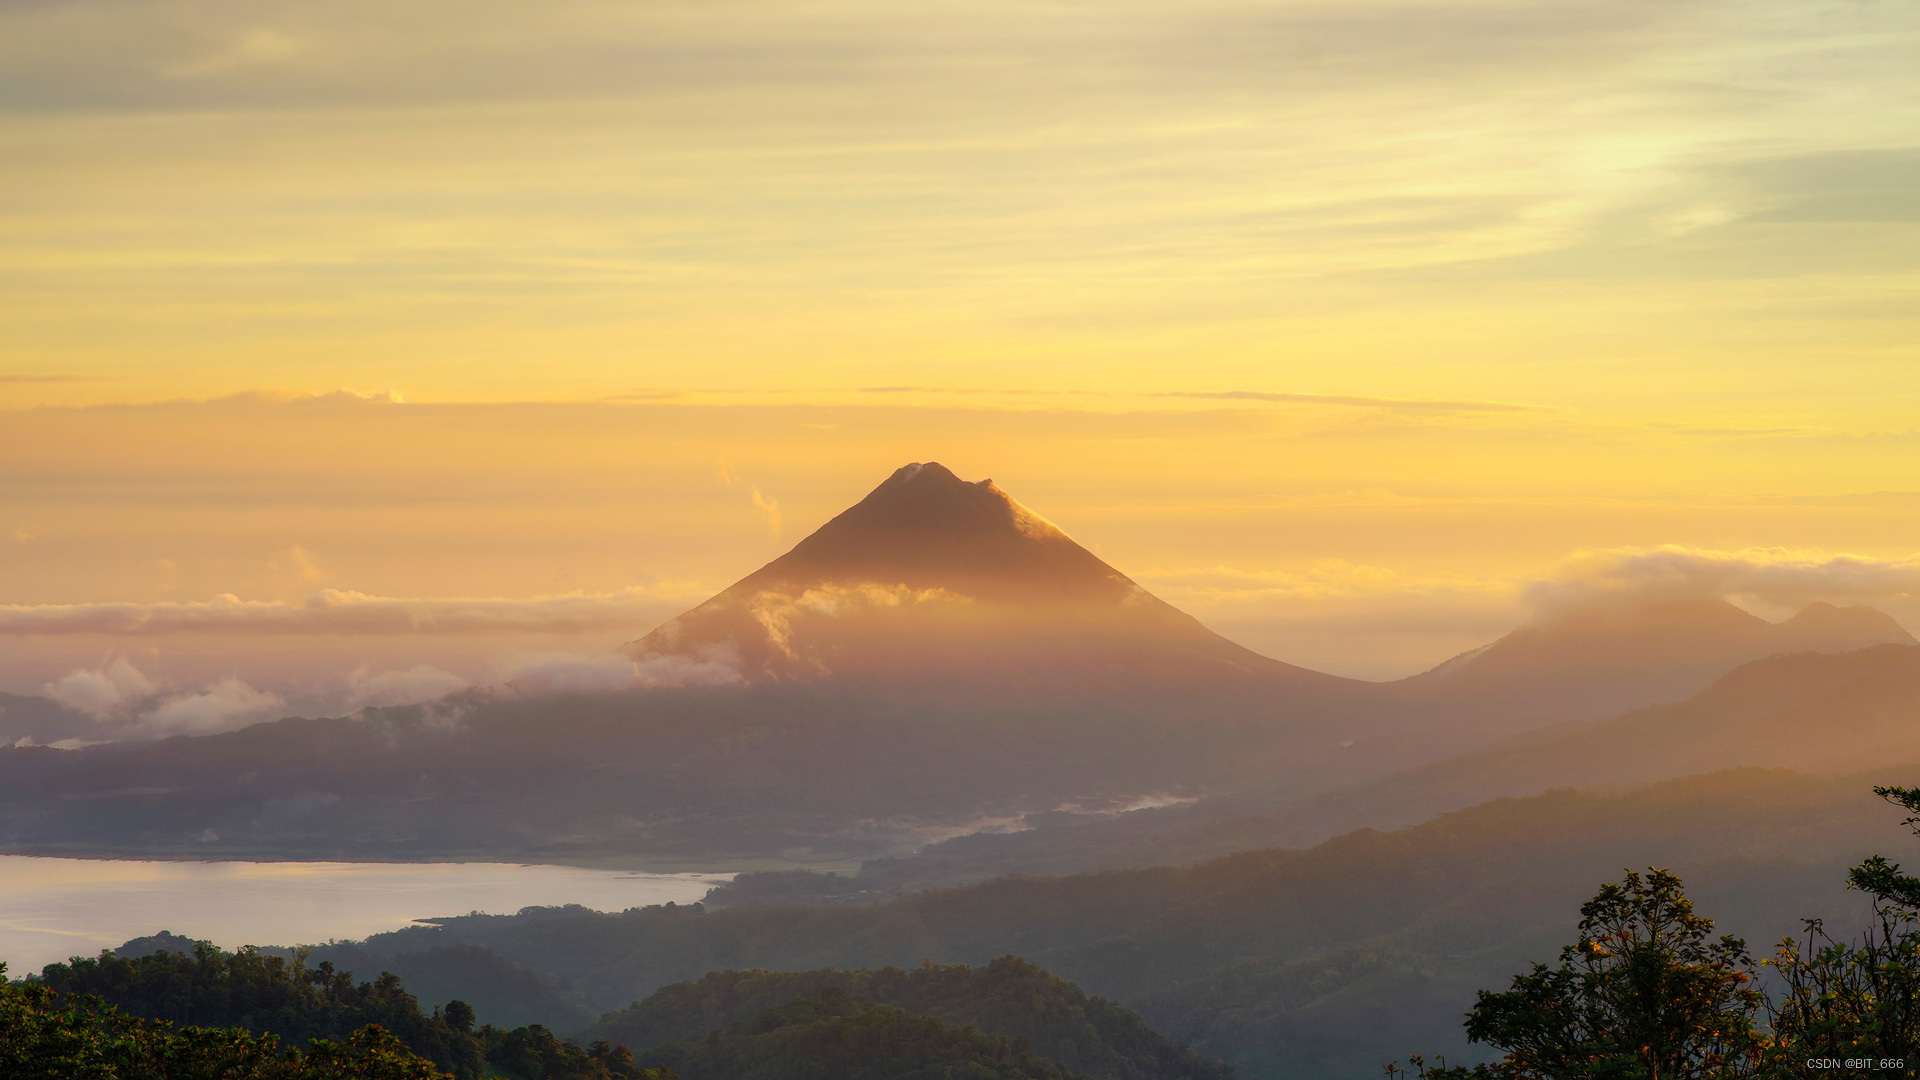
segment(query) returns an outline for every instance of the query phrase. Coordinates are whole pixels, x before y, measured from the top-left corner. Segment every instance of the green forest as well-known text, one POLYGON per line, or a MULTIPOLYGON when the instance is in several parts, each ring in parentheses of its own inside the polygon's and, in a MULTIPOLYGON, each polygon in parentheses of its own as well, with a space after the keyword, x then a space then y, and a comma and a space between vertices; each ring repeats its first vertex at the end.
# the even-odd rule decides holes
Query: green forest
MULTIPOLYGON (((626 1048, 598 1042, 584 1050, 536 1024, 509 1030, 477 1024, 473 1008, 457 999, 427 1013, 391 972, 361 983, 324 961, 310 968, 299 953, 291 961, 250 948, 228 954, 202 941, 190 955, 166 950, 135 957, 103 956, 47 966, 37 980, 8 988, 10 1007, 39 1018, 49 1034, 35 1037, 31 1028, 7 1034, 8 1052, 26 1063, 46 1059, 77 1067, 59 1056, 60 1031, 69 1032, 80 1046, 108 1037, 164 1062, 182 1045, 200 1045, 213 1032, 228 1032, 238 1058, 207 1076, 252 1076, 253 1059, 285 1055, 290 1076, 305 1076, 321 1063, 336 1071, 315 1076, 421 1077, 451 1075, 460 1080, 491 1076, 528 1080, 660 1080, 660 1073, 635 1067, 626 1048)), ((106 1071, 97 1075, 175 1077, 176 1072, 106 1071)), ((67 1075, 49 1065, 45 1077, 67 1075)), ((271 1068, 257 1075, 280 1077, 271 1068)))
POLYGON ((982 967, 1010 953, 1140 1017, 1149 1028, 1255 1078, 1306 1080, 1375 1075, 1383 1063, 1422 1050, 1471 1063, 1486 1051, 1468 1042, 1461 1021, 1477 990, 1497 986, 1574 938, 1581 903, 1627 867, 1661 866, 1683 877, 1693 898, 1728 932, 1755 942, 1775 942, 1815 914, 1850 933, 1873 917, 1865 895, 1846 889, 1848 868, 1885 847, 1898 818, 1871 790, 1912 771, 1892 769, 1830 780, 1773 770, 1746 769, 1670 782, 1623 794, 1566 791, 1495 801, 1392 833, 1362 830, 1305 850, 1263 849, 1182 865, 1045 877, 1016 876, 874 903, 754 906, 665 905, 615 912, 545 907, 510 916, 459 916, 314 954, 359 971, 393 971, 407 982, 471 1000, 445 980, 449 949, 483 950, 506 986, 522 987, 531 1001, 565 1000, 585 1021, 715 971, 915 970, 924 962, 982 967))
POLYGON ((426 1012, 392 972, 361 982, 325 961, 309 967, 302 952, 289 959, 248 948, 233 954, 196 942, 192 954, 165 950, 127 958, 111 954, 48 966, 36 980, 8 985, 0 1057, 8 1079, 51 1080, 85 1076, 137 1080, 400 1080, 504 1078, 511 1080, 815 1080, 824 1076, 883 1080, 1232 1080, 1233 1071, 1155 1035, 1136 1016, 1010 956, 978 970, 927 965, 913 971, 725 972, 663 990, 567 1042, 539 1024, 508 1030, 477 1022, 473 1007, 457 999, 426 1012), (599 1034, 641 1039, 640 1053, 599 1034))
MULTIPOLYGON (((507 1028, 483 1022, 464 999, 425 1008, 392 970, 366 981, 311 951, 222 950, 161 935, 159 951, 73 960, 5 988, 0 1061, 8 1078, 293 1078, 580 1080, 935 1080, 1232 1080, 1234 1068, 1161 1034, 1208 1013, 1217 1018, 1282 1005, 1310 1017, 1325 998, 1371 994, 1387 1007, 1435 966, 1435 956, 1380 945, 1230 967, 1194 984, 1183 1007, 1140 1015, 1012 954, 988 962, 794 970, 716 965, 699 977, 665 985, 563 1037, 539 1023, 507 1028)), ((1920 1076, 1920 881, 1881 855, 1868 855, 1843 872, 1847 889, 1870 904, 1871 916, 1859 934, 1812 919, 1758 960, 1741 935, 1719 934, 1672 870, 1627 871, 1579 905, 1575 934, 1554 963, 1509 964, 1507 990, 1479 990, 1448 1052, 1423 1044, 1424 1029, 1378 1012, 1384 1037, 1402 1042, 1386 1072, 1444 1080, 1730 1080, 1845 1075, 1823 1065, 1887 1078, 1920 1076)), ((673 963, 672 944, 743 954, 742 929, 779 927, 790 951, 812 934, 873 935, 871 916, 897 906, 754 908, 718 912, 666 906, 607 917, 577 909, 450 921, 515 931, 493 942, 521 955, 513 960, 470 942, 433 946, 469 971, 517 971, 543 994, 572 991, 520 962, 535 941, 554 958, 595 954, 673 963), (623 927, 648 928, 639 938, 608 933, 623 927)), ((1234 894, 1258 895, 1270 914, 1287 896, 1259 880, 1265 861, 1243 858, 1215 870, 1253 888, 1196 896, 1191 872, 1094 876, 1063 893, 1057 883, 1010 881, 925 898, 914 911, 923 932, 941 922, 925 904, 959 903, 976 944, 1053 928, 1109 937, 1149 891, 1121 886, 1161 884, 1178 903, 1158 910, 1161 935, 1175 911, 1190 925, 1251 940, 1234 894)), ((1907 809, 1909 826, 1920 833, 1920 789, 1880 785, 1873 794, 1907 809)), ((1136 962, 1176 964, 1168 938, 1132 936, 1136 962)), ((1312 1046, 1267 1026, 1269 1059, 1312 1046)), ((1284 927, 1297 935, 1311 925, 1297 916, 1284 927)))

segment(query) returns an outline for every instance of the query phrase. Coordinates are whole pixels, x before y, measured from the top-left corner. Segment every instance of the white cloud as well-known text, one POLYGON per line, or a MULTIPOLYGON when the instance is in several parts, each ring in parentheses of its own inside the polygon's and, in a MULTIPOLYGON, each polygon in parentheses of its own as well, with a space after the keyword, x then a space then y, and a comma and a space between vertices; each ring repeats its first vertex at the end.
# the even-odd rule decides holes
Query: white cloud
POLYGON ((230 593, 195 602, 0 605, 0 634, 87 634, 138 635, 209 632, 336 634, 588 633, 650 627, 701 594, 684 590, 631 587, 611 593, 577 593, 527 598, 391 598, 338 589, 324 589, 299 602, 244 600, 230 593))
MULTIPOLYGON (((748 613, 764 632, 768 644, 791 659, 795 657, 791 644, 792 623, 795 618, 808 615, 832 618, 863 609, 900 607, 904 605, 961 604, 969 602, 966 597, 939 588, 915 589, 905 585, 887 586, 871 583, 850 586, 825 584, 807 590, 798 596, 772 590, 756 593, 749 603, 748 613)), ((669 633, 669 641, 677 631, 676 619, 669 633)))
POLYGON ((174 695, 140 717, 140 725, 158 734, 205 734, 234 729, 267 717, 270 712, 282 704, 282 699, 276 694, 260 690, 230 677, 203 692, 174 695))
POLYGON ((263 718, 283 702, 280 697, 229 677, 204 691, 173 694, 149 708, 142 708, 158 690, 151 680, 122 657, 98 669, 75 671, 43 688, 49 697, 63 706, 127 733, 200 734, 226 730, 263 718))
POLYGON ((350 689, 348 708, 355 711, 368 706, 391 707, 429 702, 472 685, 465 678, 424 663, 405 670, 395 670, 372 674, 364 666, 349 677, 350 689))
POLYGON ((117 658, 100 669, 75 671, 44 687, 47 696, 64 707, 100 720, 123 714, 156 690, 152 682, 123 658, 117 658))
POLYGON ((558 653, 525 657, 514 663, 506 682, 528 693, 612 693, 631 690, 729 686, 743 684, 738 658, 731 648, 706 647, 691 655, 650 656, 638 662, 622 654, 587 655, 558 653))
POLYGON ((1543 610, 1615 597, 1706 595, 1745 599, 1763 604, 1793 606, 1821 599, 1872 603, 1903 600, 1920 591, 1920 556, 1892 559, 1769 548, 1729 551, 1668 545, 1581 551, 1569 557, 1554 578, 1534 584, 1527 592, 1528 601, 1543 610))

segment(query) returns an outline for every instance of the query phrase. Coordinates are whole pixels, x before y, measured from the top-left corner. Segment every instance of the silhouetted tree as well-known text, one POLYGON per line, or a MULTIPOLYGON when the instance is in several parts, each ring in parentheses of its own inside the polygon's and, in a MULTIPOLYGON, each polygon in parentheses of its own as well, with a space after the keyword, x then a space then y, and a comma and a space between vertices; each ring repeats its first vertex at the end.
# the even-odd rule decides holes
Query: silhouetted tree
MULTIPOLYGON (((1754 966, 1743 941, 1726 936, 1710 940, 1711 920, 1695 915, 1678 877, 1657 868, 1644 875, 1630 871, 1622 883, 1606 885, 1582 907, 1578 941, 1563 950, 1557 967, 1538 966, 1514 979, 1508 992, 1482 991, 1465 1024, 1469 1040, 1502 1050, 1500 1061, 1472 1068, 1414 1065, 1418 1075, 1449 1080, 1496 1078, 1503 1080, 1719 1080, 1753 1076, 1762 1065, 1770 1040, 1755 1026, 1765 998, 1754 984, 1754 966)), ((1389 1076, 1405 1074, 1389 1065, 1389 1076)))
MULTIPOLYGON (((1783 1075, 1831 1074, 1831 1069, 1809 1067, 1808 1059, 1872 1060, 1872 1074, 1889 1079, 1920 1076, 1920 879, 1902 873, 1898 865, 1876 855, 1849 872, 1849 887, 1872 896, 1876 922, 1855 942, 1840 942, 1829 936, 1820 920, 1806 920, 1806 942, 1784 940, 1771 964, 1781 973, 1784 991, 1770 1011, 1783 1075)), ((1920 835, 1920 788, 1876 787, 1875 793, 1908 809, 1906 824, 1920 835)))

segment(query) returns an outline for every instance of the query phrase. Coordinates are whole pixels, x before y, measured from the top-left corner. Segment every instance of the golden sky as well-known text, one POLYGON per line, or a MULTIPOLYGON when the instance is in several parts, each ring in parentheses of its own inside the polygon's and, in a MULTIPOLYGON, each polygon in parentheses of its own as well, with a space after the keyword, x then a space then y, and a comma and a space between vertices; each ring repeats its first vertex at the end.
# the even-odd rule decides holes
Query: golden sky
POLYGON ((478 681, 529 649, 599 649, 748 572, 910 460, 940 460, 968 478, 989 476, 1124 570, 1237 639, 1284 659, 1377 678, 1421 669, 1524 618, 1528 583, 1568 573, 1572 552, 1685 544, 1745 564, 1818 567, 1853 552, 1882 575, 1829 590, 1905 613, 1902 568, 1920 545, 1920 6, 1888 0, 1081 3, 653 2, 297 4, 254 0, 29 0, 0 8, 0 604, 304 603, 322 589, 415 600, 600 596, 611 611, 545 636, 451 630, 396 638, 315 628, 295 652, 241 634, 10 634, 0 688, 22 691, 122 655, 182 691, 230 677, 316 702, 367 671, 429 663, 478 681))

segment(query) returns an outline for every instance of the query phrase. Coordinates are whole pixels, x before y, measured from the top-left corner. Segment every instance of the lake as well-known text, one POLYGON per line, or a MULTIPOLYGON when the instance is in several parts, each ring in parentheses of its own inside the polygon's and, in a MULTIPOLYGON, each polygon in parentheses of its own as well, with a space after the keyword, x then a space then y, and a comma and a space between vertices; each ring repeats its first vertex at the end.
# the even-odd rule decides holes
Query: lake
POLYGON ((733 874, 667 874, 497 863, 210 862, 71 859, 0 855, 0 956, 12 978, 38 972, 43 966, 165 930, 233 949, 245 944, 286 945, 353 939, 406 926, 417 919, 481 912, 506 915, 528 906, 576 904, 609 911, 668 902, 690 903, 733 874))

